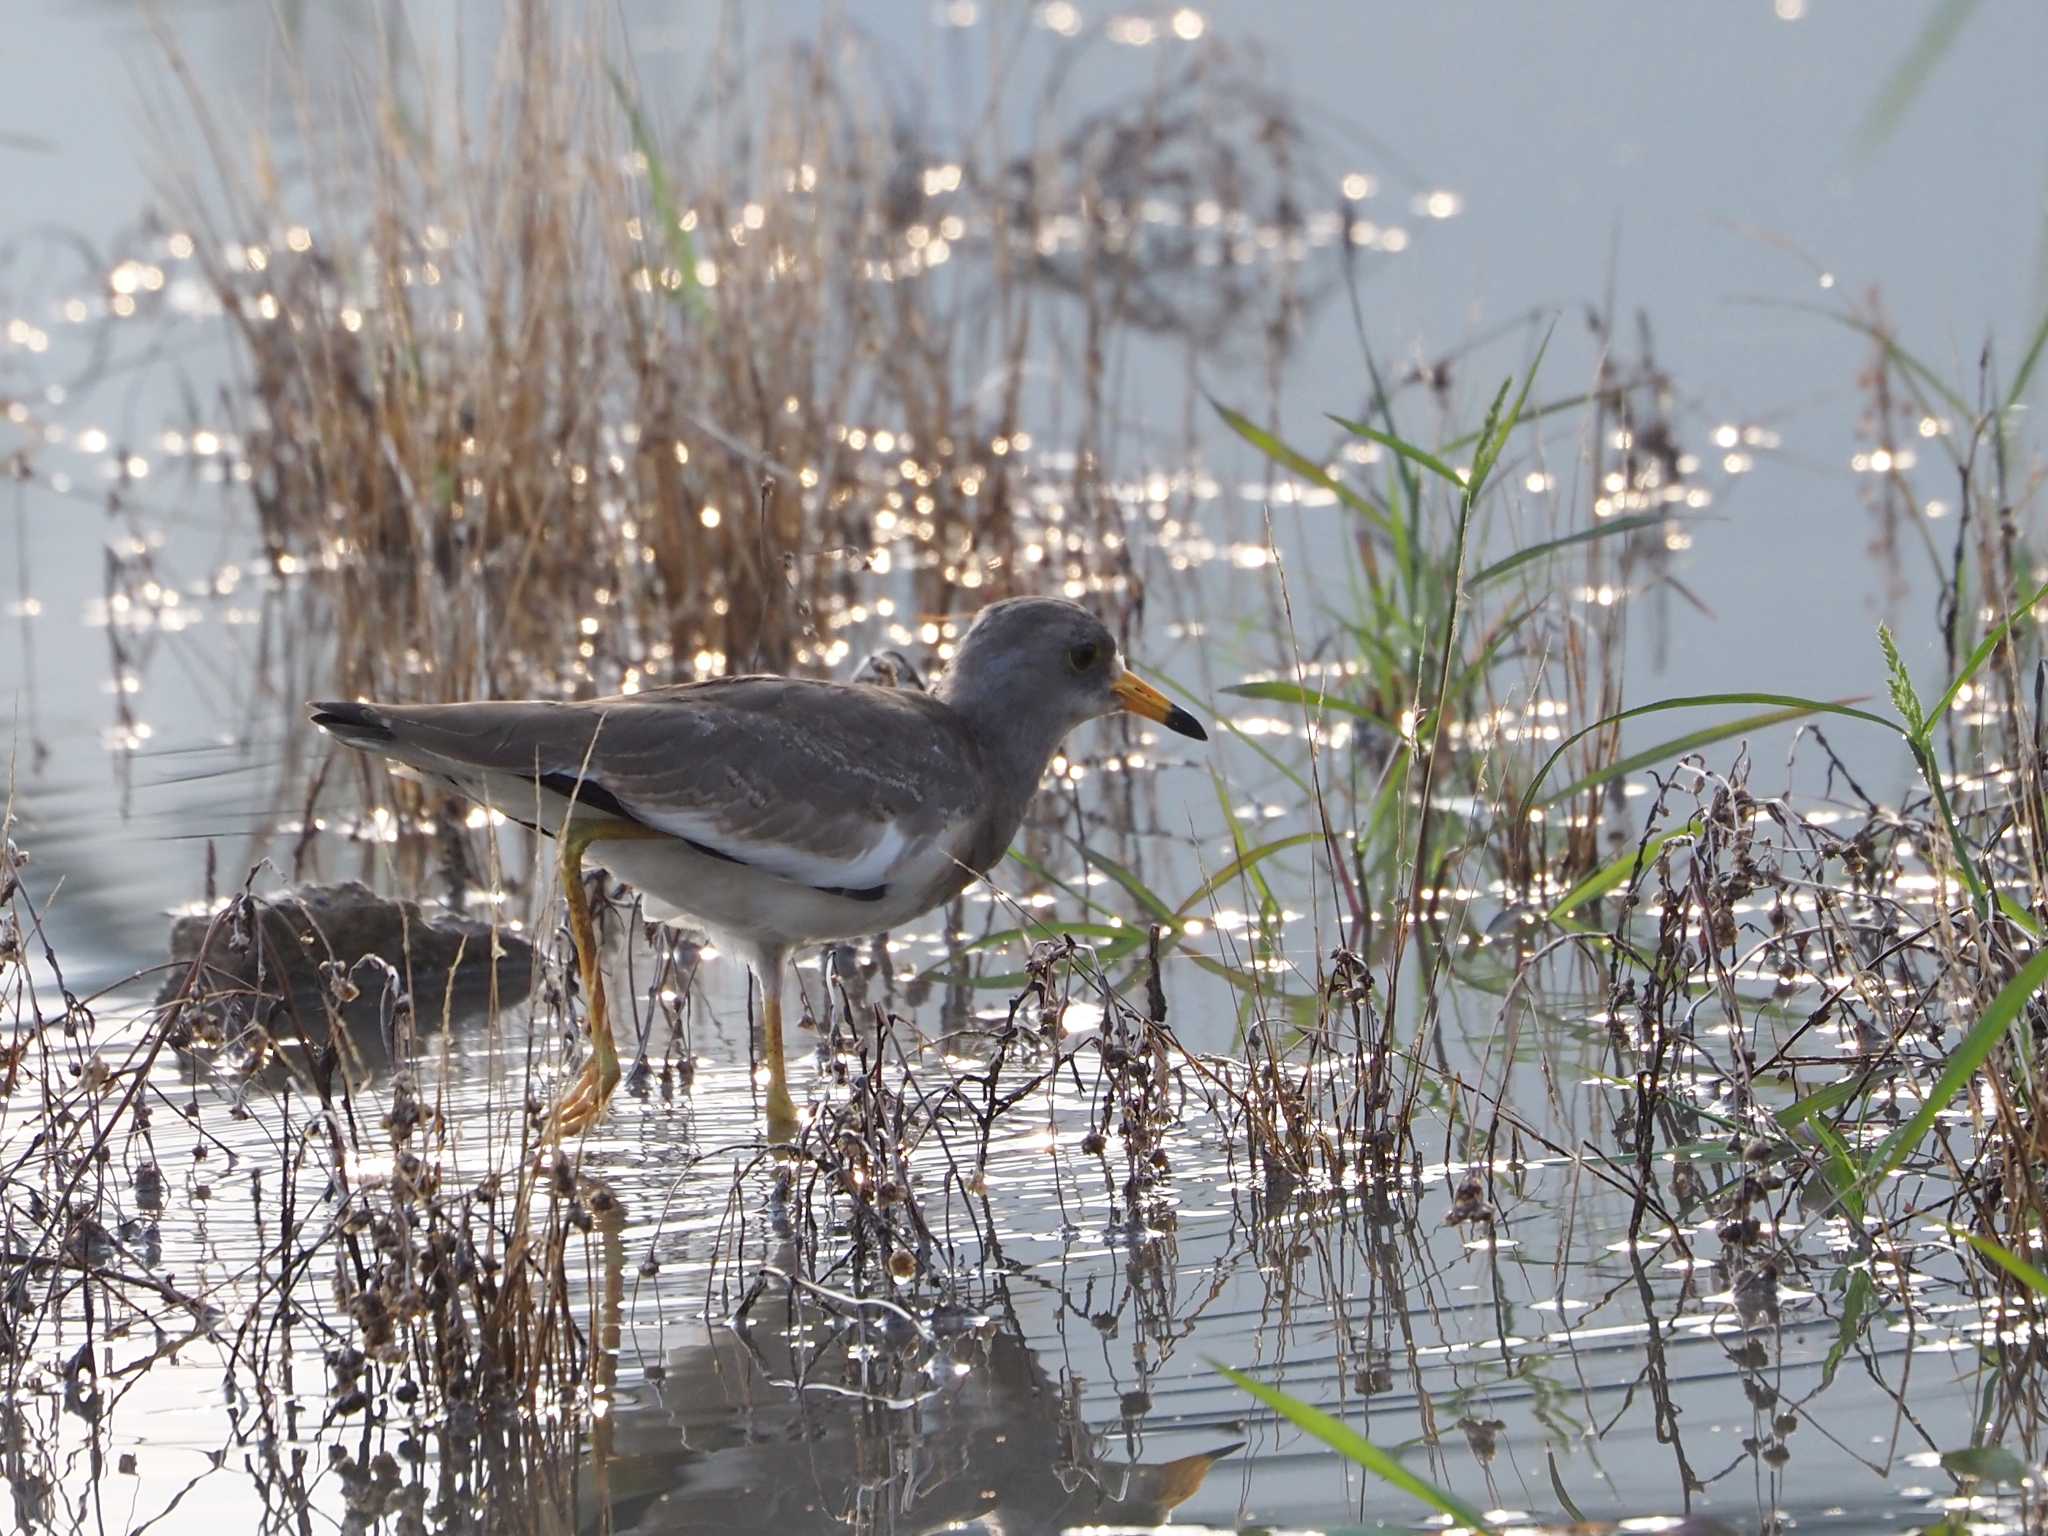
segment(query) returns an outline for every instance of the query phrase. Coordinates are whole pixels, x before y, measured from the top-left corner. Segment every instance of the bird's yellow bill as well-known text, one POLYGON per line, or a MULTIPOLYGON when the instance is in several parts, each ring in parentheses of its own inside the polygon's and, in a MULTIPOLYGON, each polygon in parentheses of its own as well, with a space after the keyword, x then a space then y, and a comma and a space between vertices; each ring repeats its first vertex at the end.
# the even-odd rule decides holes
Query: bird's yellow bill
POLYGON ((1158 690, 1129 671, 1124 671, 1110 687, 1124 710, 1164 725, 1169 729, 1197 740, 1207 740, 1206 731, 1195 717, 1169 700, 1158 690))

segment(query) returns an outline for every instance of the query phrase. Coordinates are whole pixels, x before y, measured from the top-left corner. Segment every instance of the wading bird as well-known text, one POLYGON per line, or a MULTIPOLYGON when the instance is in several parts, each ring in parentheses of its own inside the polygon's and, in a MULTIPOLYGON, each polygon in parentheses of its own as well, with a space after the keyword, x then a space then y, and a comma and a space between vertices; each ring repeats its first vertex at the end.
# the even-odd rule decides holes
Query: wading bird
POLYGON ((1018 598, 992 604, 979 614, 931 692, 775 676, 733 676, 581 702, 515 701, 412 706, 325 701, 309 705, 311 719, 347 745, 392 759, 415 773, 555 836, 589 1019, 591 1057, 548 1117, 552 1137, 578 1136, 599 1118, 620 1073, 582 870, 585 851, 601 843, 600 863, 642 893, 651 916, 689 922, 748 964, 760 986, 768 1139, 793 1140, 798 1126, 786 1079, 781 1023, 784 967, 793 947, 885 931, 944 903, 989 869, 1005 852, 1055 750, 1077 724, 1125 710, 1202 741, 1201 724, 1123 666, 1113 636, 1089 611, 1062 599, 1018 598))

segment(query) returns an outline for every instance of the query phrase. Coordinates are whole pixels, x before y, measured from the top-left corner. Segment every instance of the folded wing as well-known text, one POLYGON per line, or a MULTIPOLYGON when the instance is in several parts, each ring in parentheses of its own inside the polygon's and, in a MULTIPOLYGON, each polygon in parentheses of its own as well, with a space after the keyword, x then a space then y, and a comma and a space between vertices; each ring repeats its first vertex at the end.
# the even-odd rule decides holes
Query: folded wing
POLYGON ((937 702, 917 693, 776 678, 736 678, 578 704, 535 701, 417 706, 317 704, 313 719, 352 745, 396 759, 516 816, 532 806, 549 831, 569 816, 631 820, 690 843, 706 853, 815 888, 875 900, 897 872, 945 861, 975 810, 975 748, 937 702))

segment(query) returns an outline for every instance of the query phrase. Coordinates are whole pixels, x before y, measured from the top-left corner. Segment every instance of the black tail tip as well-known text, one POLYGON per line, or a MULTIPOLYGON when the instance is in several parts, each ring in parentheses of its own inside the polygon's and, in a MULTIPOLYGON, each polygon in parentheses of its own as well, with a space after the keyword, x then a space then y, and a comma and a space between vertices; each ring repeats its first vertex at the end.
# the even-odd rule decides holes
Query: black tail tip
POLYGON ((394 739, 393 733, 376 719, 371 707, 365 704, 342 701, 311 701, 307 707, 311 722, 347 740, 360 741, 389 741, 394 739))

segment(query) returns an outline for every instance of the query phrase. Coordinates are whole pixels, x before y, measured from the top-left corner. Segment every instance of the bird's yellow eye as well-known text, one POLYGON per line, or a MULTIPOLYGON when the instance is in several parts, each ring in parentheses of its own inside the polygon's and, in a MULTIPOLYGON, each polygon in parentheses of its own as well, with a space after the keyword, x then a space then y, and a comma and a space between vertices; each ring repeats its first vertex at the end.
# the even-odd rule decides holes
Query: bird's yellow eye
POLYGON ((1077 674, 1089 671, 1095 664, 1099 655, 1099 646, 1094 642, 1084 642, 1071 648, 1067 657, 1070 668, 1077 674))

